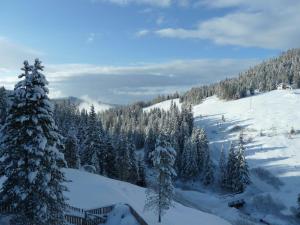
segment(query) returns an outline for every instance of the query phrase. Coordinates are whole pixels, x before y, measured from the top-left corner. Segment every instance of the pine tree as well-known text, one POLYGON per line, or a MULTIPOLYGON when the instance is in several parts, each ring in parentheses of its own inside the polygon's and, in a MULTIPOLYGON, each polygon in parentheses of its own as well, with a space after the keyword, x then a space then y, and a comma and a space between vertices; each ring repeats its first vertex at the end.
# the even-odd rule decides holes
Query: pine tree
POLYGON ((88 126, 84 143, 84 151, 82 161, 83 165, 89 165, 95 167, 96 172, 100 174, 103 174, 103 165, 101 162, 102 153, 103 141, 103 136, 102 129, 100 121, 98 121, 96 113, 93 105, 92 104, 90 111, 88 119, 88 126))
POLYGON ((175 162, 176 154, 175 150, 171 146, 165 134, 161 134, 158 138, 156 144, 155 150, 153 153, 153 164, 155 169, 157 173, 156 182, 152 186, 147 192, 147 198, 145 206, 146 209, 153 209, 158 215, 158 222, 161 223, 161 218, 167 209, 168 210, 172 205, 173 198, 174 190, 172 179, 177 175, 173 167, 175 162))
POLYGON ((148 128, 146 132, 146 136, 144 148, 144 160, 149 166, 153 166, 152 163, 151 156, 150 158, 151 153, 155 150, 155 144, 156 140, 153 129, 151 126, 150 128, 148 128))
POLYGON ((76 136, 76 132, 74 127, 71 127, 69 131, 68 132, 67 136, 65 139, 65 143, 64 156, 66 161, 69 168, 77 168, 77 170, 80 166, 80 161, 78 145, 78 141, 76 136))
POLYGON ((209 150, 208 141, 205 131, 202 129, 195 128, 192 133, 191 140, 195 145, 197 154, 197 163, 200 174, 201 172, 202 174, 203 170, 205 164, 205 160, 207 156, 209 150))
POLYGON ((127 150, 129 157, 129 175, 127 181, 134 184, 137 182, 138 178, 138 166, 136 156, 135 154, 136 148, 133 142, 132 138, 127 138, 126 143, 127 150))
POLYGON ((133 183, 135 184, 137 182, 138 178, 138 171, 136 159, 135 154, 135 148, 132 142, 129 141, 130 139, 126 137, 124 133, 121 133, 118 139, 118 142, 116 146, 117 156, 117 160, 118 176, 121 180, 133 183))
POLYGON ((242 132, 240 135, 238 148, 237 150, 231 145, 229 152, 227 167, 227 185, 226 185, 229 190, 236 192, 242 192, 245 190, 246 186, 250 184, 251 182, 249 175, 248 166, 247 162, 245 158, 245 153, 244 142, 242 132))
POLYGON ((237 176, 236 173, 236 167, 237 155, 234 147, 232 143, 230 145, 228 157, 227 166, 227 178, 226 185, 227 189, 232 190, 234 190, 235 184, 235 180, 237 176))
POLYGON ((181 171, 180 176, 186 179, 190 179, 196 177, 199 173, 199 171, 197 163, 197 155, 196 146, 192 143, 190 139, 188 139, 185 144, 185 146, 182 154, 181 167, 181 171))
POLYGON ((144 187, 146 187, 146 182, 145 167, 142 159, 139 159, 138 162, 138 180, 136 184, 139 186, 144 187))
POLYGON ((248 166, 247 162, 245 158, 245 149, 244 144, 243 135, 241 132, 239 143, 236 160, 236 164, 237 173, 236 171, 237 178, 237 182, 235 185, 235 190, 239 192, 243 192, 245 190, 246 186, 250 184, 251 183, 249 175, 248 166))
POLYGON ((8 99, 5 88, 3 87, 1 87, 0 90, 0 125, 2 125, 5 121, 6 116, 7 112, 8 105, 7 100, 8 102, 7 97, 8 99))
POLYGON ((3 135, 1 139, 1 147, 2 149, 0 157, 6 178, 0 193, 0 205, 11 206, 17 213, 13 218, 13 224, 20 225, 50 225, 65 224, 63 211, 65 199, 63 193, 66 189, 63 185, 65 178, 63 173, 60 169, 60 165, 64 163, 63 154, 59 152, 64 148, 53 117, 53 107, 47 95, 48 91, 46 78, 41 72, 43 68, 38 58, 31 67, 26 60, 24 63, 24 73, 18 78, 25 78, 15 86, 13 94, 13 102, 3 128, 3 135))
POLYGON ((116 178, 118 175, 117 166, 116 168, 117 159, 117 155, 115 150, 112 145, 110 137, 109 137, 107 133, 106 136, 104 140, 103 150, 103 157, 102 161, 105 175, 111 178, 116 178))
POLYGON ((220 157, 219 164, 219 172, 220 176, 219 183, 222 188, 226 188, 227 178, 227 169, 226 158, 224 150, 224 146, 222 145, 220 157))
POLYGON ((207 151, 204 165, 203 172, 203 178, 202 178, 204 186, 205 185, 209 185, 213 183, 214 181, 214 166, 211 159, 209 151, 207 151))

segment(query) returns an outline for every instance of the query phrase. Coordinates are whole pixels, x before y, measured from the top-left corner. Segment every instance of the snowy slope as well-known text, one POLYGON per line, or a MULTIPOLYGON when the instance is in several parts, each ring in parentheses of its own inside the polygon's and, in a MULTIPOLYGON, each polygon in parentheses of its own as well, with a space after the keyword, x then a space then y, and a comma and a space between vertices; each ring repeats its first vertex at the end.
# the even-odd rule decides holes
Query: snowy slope
MULTIPOLYGON (((86 209, 91 209, 114 204, 123 203, 129 204, 147 221, 149 225, 157 225, 157 218, 153 212, 144 212, 145 194, 145 189, 128 183, 111 179, 101 176, 73 169, 65 169, 66 178, 70 181, 66 184, 69 190, 69 191, 65 193, 68 200, 68 204, 75 207, 86 209)), ((186 224, 193 225, 199 225, 199 221, 205 221, 206 224, 213 225, 229 225, 229 223, 219 217, 206 213, 175 203, 173 208, 171 208, 163 218, 163 225, 182 225, 186 224)), ((110 218, 110 224, 116 225, 115 218, 110 218)), ((5 219, 0 216, 0 225, 4 224, 5 219)), ((122 224, 133 225, 129 221, 122 224)), ((3 177, 0 181, 0 187, 4 180, 3 177)), ((114 213, 118 214, 119 209, 114 212, 114 213)), ((122 209, 119 213, 125 213, 122 209)), ((123 206, 119 206, 119 208, 123 206)))
POLYGON ((255 96, 233 101, 222 101, 214 97, 210 97, 201 104, 194 107, 194 115, 199 125, 207 128, 209 136, 216 154, 217 154, 221 144, 227 144, 231 140, 236 140, 239 132, 231 132, 240 126, 249 142, 247 146, 246 154, 249 161, 250 167, 262 167, 270 171, 281 179, 285 184, 279 191, 275 190, 271 193, 289 208, 296 205, 296 197, 299 191, 300 181, 300 134, 290 136, 289 133, 292 127, 297 131, 300 130, 300 90, 295 90, 291 91, 285 90, 276 90, 268 93, 260 94, 255 96), (220 121, 223 114, 226 122, 220 121))
MULTIPOLYGON (((66 194, 69 199, 69 204, 73 206, 88 209, 119 203, 129 203, 150 225, 157 224, 157 219, 153 212, 144 212, 145 194, 145 189, 125 182, 114 180, 85 172, 69 169, 66 170, 67 179, 73 181, 67 184, 69 190, 66 194)), ((175 202, 174 208, 170 209, 163 218, 163 225, 182 225, 186 224, 193 225, 198 225, 200 221, 204 221, 210 225, 227 225, 229 223, 213 215, 189 208, 175 202)))
MULTIPOLYGON (((185 184, 185 190, 177 189, 177 198, 182 203, 201 210, 215 214, 233 222, 240 218, 241 213, 228 208, 226 204, 234 198, 245 198, 247 202, 246 210, 252 220, 257 221, 262 218, 271 223, 280 225, 297 224, 293 218, 293 207, 297 206, 296 201, 300 185, 300 90, 277 90, 266 93, 258 94, 254 96, 232 101, 224 101, 219 99, 215 96, 207 98, 203 103, 193 107, 194 116, 196 125, 205 128, 207 132, 214 162, 218 163, 220 150, 223 146, 227 150, 231 141, 236 142, 242 129, 247 143, 246 155, 251 170, 260 167, 270 172, 280 180, 268 183, 267 178, 260 178, 251 172, 252 183, 244 194, 232 197, 224 197, 220 191, 212 191, 194 187, 189 190, 188 184, 185 184), (266 209, 260 209, 260 202, 264 201, 260 199, 263 195, 264 200, 268 203, 268 194, 278 205, 270 204, 262 207, 266 209), (289 135, 292 126, 297 133, 294 135, 289 135), (281 181, 284 185, 274 185, 281 181), (225 118, 225 122, 222 121, 222 114, 225 118)), ((165 109, 170 103, 167 101, 151 106, 153 108, 159 107, 165 109)))
POLYGON ((169 110, 172 103, 172 102, 176 104, 180 109, 181 107, 181 103, 179 102, 179 98, 175 99, 174 99, 161 102, 148 107, 144 108, 144 111, 147 112, 151 111, 153 109, 157 108, 167 111, 169 110))

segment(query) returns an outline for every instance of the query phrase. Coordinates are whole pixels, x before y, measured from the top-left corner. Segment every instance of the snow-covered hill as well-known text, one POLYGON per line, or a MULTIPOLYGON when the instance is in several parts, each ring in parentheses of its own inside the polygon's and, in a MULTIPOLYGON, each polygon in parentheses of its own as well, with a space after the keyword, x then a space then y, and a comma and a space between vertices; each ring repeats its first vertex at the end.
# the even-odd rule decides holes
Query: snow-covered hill
MULTIPOLYGON (((153 212, 144 211, 145 195, 145 189, 128 183, 111 179, 101 176, 73 169, 65 169, 66 179, 72 181, 67 183, 68 190, 70 191, 65 193, 68 199, 68 204, 72 206, 85 209, 89 209, 101 207, 119 203, 125 203, 129 204, 146 220, 149 225, 153 225, 157 224, 157 218, 153 212)), ((200 221, 204 221, 210 225, 229 225, 229 223, 216 216, 206 213, 175 203, 173 208, 171 208, 163 218, 163 225, 182 225, 186 224, 193 225, 198 225, 200 221)), ((2 225, 1 221, 4 223, 0 215, 0 224, 2 225)), ((1 178, 0 180, 0 187, 1 185, 1 178)))
MULTIPOLYGON (((292 217, 293 213, 293 207, 296 207, 297 196, 300 192, 300 90, 277 90, 266 93, 258 94, 254 96, 232 101, 223 101, 214 96, 208 98, 201 104, 194 106, 193 110, 195 119, 197 125, 205 128, 207 132, 214 161, 217 165, 222 145, 227 150, 231 141, 236 141, 242 129, 247 143, 246 156, 248 160, 251 171, 251 177, 253 182, 244 194, 236 196, 234 198, 245 198, 247 203, 246 212, 250 217, 258 219, 263 218, 272 224, 294 224, 292 217), (289 135, 292 128, 295 130, 295 134, 289 135), (225 118, 225 122, 221 120, 223 114, 225 118), (264 168, 263 172, 259 169, 257 173, 257 168, 264 168), (268 170, 271 174, 267 174, 268 170)), ((185 197, 185 201, 197 208, 212 212, 233 222, 232 216, 220 206, 231 200, 228 198, 224 199, 219 192, 205 194, 186 191, 179 191, 181 198, 185 197), (208 198, 213 200, 204 204, 208 198)), ((164 102, 150 107, 161 107, 165 108, 168 102, 164 102)))
POLYGON ((148 107, 144 108, 144 111, 147 112, 151 111, 153 109, 158 108, 166 111, 169 110, 172 103, 172 102, 178 106, 179 108, 181 107, 181 103, 179 102, 179 98, 175 99, 173 99, 161 102, 148 107))
MULTIPOLYGON (((151 225, 157 224, 157 219, 153 212, 144 211, 145 195, 145 189, 128 183, 119 181, 88 173, 76 170, 66 169, 67 178, 73 181, 67 184, 69 190, 66 194, 69 199, 69 204, 76 207, 89 209, 119 203, 128 203, 151 225)), ((175 202, 174 208, 170 209, 164 217, 163 220, 163 225, 181 225, 185 224, 194 225, 198 225, 200 221, 207 221, 207 224, 214 225, 227 225, 229 223, 213 215, 189 208, 175 202)))

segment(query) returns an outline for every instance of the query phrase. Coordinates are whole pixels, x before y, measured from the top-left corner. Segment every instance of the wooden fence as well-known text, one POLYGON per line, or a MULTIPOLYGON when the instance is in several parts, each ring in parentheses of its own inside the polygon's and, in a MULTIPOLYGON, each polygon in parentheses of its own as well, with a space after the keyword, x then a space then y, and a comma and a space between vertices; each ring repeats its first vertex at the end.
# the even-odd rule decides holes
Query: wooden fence
MULTIPOLYGON (((94 225, 105 224, 106 222, 106 215, 112 211, 114 207, 114 205, 93 209, 86 210, 74 207, 66 204, 65 207, 66 210, 65 215, 65 220, 69 223, 75 225, 94 225), (76 214, 78 215, 72 215, 74 214, 72 213, 76 214)), ((148 225, 145 221, 129 204, 124 204, 129 207, 130 212, 134 217, 139 224, 142 225, 148 225)), ((0 206, 0 213, 2 214, 6 214, 15 213, 11 206, 0 206)))
POLYGON ((126 204, 129 208, 130 209, 130 213, 133 215, 137 222, 141 225, 148 225, 144 219, 128 204, 126 204))
POLYGON ((110 205, 112 206, 108 206, 95 209, 86 210, 85 212, 96 215, 108 214, 109 213, 113 210, 114 206, 115 205, 110 205))
MULTIPOLYGON (((109 206, 101 208, 86 210, 74 207, 66 204, 65 207, 66 211, 65 212, 65 218, 66 222, 67 222, 74 225, 94 225, 105 224, 106 222, 106 218, 104 215, 112 211, 114 206, 109 206), (77 214, 78 215, 73 215, 73 214, 77 214)), ((0 206, 0 213, 3 214, 8 214, 15 213, 12 207, 8 206, 0 206)))

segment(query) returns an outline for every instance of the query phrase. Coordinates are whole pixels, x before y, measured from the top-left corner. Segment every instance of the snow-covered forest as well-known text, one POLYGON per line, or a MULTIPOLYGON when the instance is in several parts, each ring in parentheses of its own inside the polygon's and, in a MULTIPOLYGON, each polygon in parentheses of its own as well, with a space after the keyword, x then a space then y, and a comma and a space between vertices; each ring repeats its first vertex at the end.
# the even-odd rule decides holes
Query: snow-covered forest
MULTIPOLYGON (((68 99, 50 100, 48 96, 47 80, 43 72, 43 66, 38 59, 32 65, 25 60, 23 70, 13 91, 0 88, 0 121, 1 125, 0 172, 2 186, 0 190, 0 205, 11 208, 11 223, 18 225, 60 225, 65 224, 64 214, 68 200, 64 193, 68 192, 69 182, 66 176, 74 173, 64 172, 66 168, 84 171, 112 179, 130 183, 146 189, 144 203, 146 211, 153 211, 159 223, 164 221, 164 217, 168 211, 172 211, 175 202, 191 207, 191 202, 183 199, 184 191, 179 195, 178 187, 189 191, 205 191, 209 195, 222 195, 231 197, 227 203, 234 208, 242 207, 247 199, 236 199, 235 196, 248 196, 247 189, 251 185, 250 190, 255 192, 257 177, 252 180, 253 175, 267 177, 280 185, 280 181, 266 170, 259 168, 252 169, 246 156, 249 143, 249 130, 241 126, 233 126, 229 132, 235 133, 222 144, 218 144, 226 133, 220 131, 227 123, 228 115, 220 112, 218 122, 209 125, 205 119, 205 110, 195 111, 194 105, 202 106, 209 97, 214 95, 222 99, 228 100, 258 95, 276 89, 278 84, 285 83, 295 88, 300 88, 300 49, 293 49, 278 57, 262 63, 250 69, 236 78, 225 80, 217 84, 193 89, 181 95, 177 93, 165 97, 161 96, 151 102, 138 102, 133 104, 113 107, 98 113, 93 105, 86 109, 80 109, 77 104, 68 99)), ((259 219, 258 209, 252 213, 257 216, 251 217, 249 211, 241 213, 244 217, 238 216, 239 222, 235 224, 247 224, 259 219)), ((294 202, 298 201, 299 206, 293 209, 293 216, 289 217, 287 224, 295 224, 300 213, 300 197, 294 195, 294 202)), ((291 124, 288 133, 291 138, 299 133, 298 124, 291 124)), ((215 213, 228 220, 232 220, 221 213, 215 213)), ((264 136, 264 129, 260 129, 260 137, 264 136)), ((256 200, 266 204, 267 199, 256 200)), ((119 210, 125 210, 120 205, 119 210)), ((260 221, 265 223, 268 219, 260 221)), ((269 201, 275 201, 270 197, 269 201)))
POLYGON ((192 88, 192 89, 181 96, 181 101, 193 104, 199 104, 207 97, 217 95, 219 98, 227 100, 238 99, 254 94, 255 90, 259 90, 261 92, 265 92, 277 89, 277 85, 284 83, 296 88, 300 88, 300 49, 291 49, 277 57, 267 60, 242 73, 238 77, 219 81, 221 82, 215 84, 192 88))

